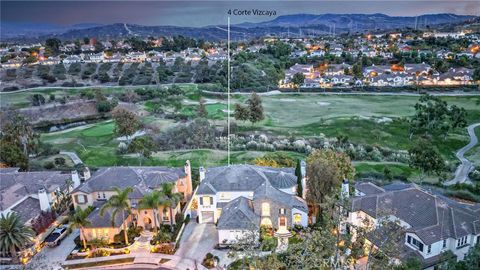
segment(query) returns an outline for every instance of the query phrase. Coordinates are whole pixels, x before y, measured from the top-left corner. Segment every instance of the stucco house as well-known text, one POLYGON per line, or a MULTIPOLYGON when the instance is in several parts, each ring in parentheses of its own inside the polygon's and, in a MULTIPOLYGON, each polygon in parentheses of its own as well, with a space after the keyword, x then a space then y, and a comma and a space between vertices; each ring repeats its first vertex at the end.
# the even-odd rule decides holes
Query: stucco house
POLYGON ((63 195, 67 196, 72 188, 80 186, 80 177, 76 171, 66 173, 58 171, 19 172, 19 168, 0 168, 0 214, 6 215, 10 212, 14 212, 18 214, 23 223, 29 225, 31 220, 40 215, 41 211, 49 211, 62 201, 63 195))
POLYGON ((114 241, 114 236, 121 232, 122 224, 127 226, 134 225, 140 226, 147 230, 153 228, 156 218, 157 225, 175 223, 175 215, 181 211, 181 206, 191 198, 192 194, 192 185, 190 164, 188 160, 183 168, 151 167, 110 167, 102 168, 95 172, 91 178, 73 191, 72 196, 75 208, 79 207, 83 209, 92 206, 95 208, 88 217, 90 224, 83 232, 87 241, 94 239, 104 239, 110 242, 114 241), (139 209, 138 204, 145 195, 155 190, 161 190, 163 183, 170 183, 174 184, 174 192, 183 193, 183 202, 180 202, 172 211, 172 216, 170 216, 170 211, 163 207, 159 207, 156 212, 157 215, 155 218, 153 209, 139 209), (129 201, 132 208, 132 214, 126 215, 124 220, 120 214, 116 215, 114 225, 111 221, 111 212, 107 210, 105 214, 100 216, 100 210, 103 204, 112 196, 116 194, 114 190, 115 187, 122 189, 129 187, 133 187, 133 191, 129 195, 129 201))
MULTIPOLYGON (((480 204, 467 204, 458 202, 444 196, 432 194, 413 184, 395 183, 381 187, 375 185, 371 183, 356 183, 355 188, 355 196, 351 200, 351 210, 348 215, 347 224, 358 226, 369 226, 376 230, 381 229, 380 222, 383 219, 395 220, 399 224, 399 228, 404 236, 400 240, 403 247, 399 252, 397 259, 401 260, 412 256, 418 258, 422 264, 422 269, 432 269, 443 260, 442 254, 447 251, 452 251, 458 260, 462 260, 470 248, 476 244, 480 243, 480 204)), ((375 245, 375 239, 369 239, 375 245)))
POLYGON ((288 235, 290 228, 296 225, 304 227, 308 225, 308 210, 307 203, 301 198, 296 196, 297 178, 294 173, 294 168, 275 168, 250 165, 233 165, 229 166, 215 167, 206 170, 200 167, 200 184, 195 196, 198 203, 198 223, 216 223, 219 237, 219 244, 228 244, 234 242, 243 235, 264 226, 271 227, 277 234, 288 235))

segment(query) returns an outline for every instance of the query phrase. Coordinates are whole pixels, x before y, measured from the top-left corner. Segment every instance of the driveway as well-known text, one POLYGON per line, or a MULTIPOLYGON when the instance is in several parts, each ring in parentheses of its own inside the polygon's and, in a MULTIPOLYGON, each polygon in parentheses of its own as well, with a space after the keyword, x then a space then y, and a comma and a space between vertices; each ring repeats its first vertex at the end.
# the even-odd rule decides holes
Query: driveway
POLYGON ((75 247, 74 239, 79 235, 79 230, 75 229, 71 234, 64 238, 58 246, 52 248, 44 247, 39 253, 35 255, 31 262, 28 265, 27 269, 53 269, 51 270, 64 269, 60 266, 65 260, 68 255, 72 252, 75 247))
POLYGON ((185 228, 179 244, 179 248, 175 254, 175 255, 198 262, 199 265, 207 253, 212 251, 212 250, 218 242, 218 236, 217 231, 214 224, 199 224, 194 221, 190 221, 185 228))

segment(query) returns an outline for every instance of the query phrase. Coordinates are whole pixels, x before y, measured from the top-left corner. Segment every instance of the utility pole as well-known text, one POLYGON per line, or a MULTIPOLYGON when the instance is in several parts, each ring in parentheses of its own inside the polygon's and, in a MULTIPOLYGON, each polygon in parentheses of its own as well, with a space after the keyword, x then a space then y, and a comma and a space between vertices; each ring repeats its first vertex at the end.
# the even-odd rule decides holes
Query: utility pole
POLYGON ((227 75, 227 162, 229 167, 230 165, 230 85, 231 69, 230 64, 231 66, 230 60, 231 62, 230 55, 230 17, 228 17, 227 26, 227 55, 228 53, 227 62, 227 66, 228 70, 227 75))

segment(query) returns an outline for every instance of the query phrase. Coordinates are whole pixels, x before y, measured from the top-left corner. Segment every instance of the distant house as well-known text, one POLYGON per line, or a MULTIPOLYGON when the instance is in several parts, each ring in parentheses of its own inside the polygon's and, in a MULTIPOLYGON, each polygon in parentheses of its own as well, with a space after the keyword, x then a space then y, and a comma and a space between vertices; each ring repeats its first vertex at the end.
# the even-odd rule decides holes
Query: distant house
POLYGON ((326 67, 325 71, 325 75, 330 76, 338 75, 342 75, 345 74, 345 69, 351 69, 352 66, 348 64, 344 63, 340 64, 330 64, 326 67))
POLYGON ((405 64, 404 67, 404 72, 410 74, 417 76, 427 76, 432 70, 431 66, 427 64, 423 63, 419 64, 405 64))
POLYGON ((88 217, 91 223, 83 232, 87 241, 94 239, 103 239, 113 243, 115 234, 120 233, 123 224, 127 226, 134 224, 150 230, 155 224, 154 219, 158 221, 157 225, 175 223, 175 215, 180 212, 180 204, 176 205, 172 210, 172 216, 170 216, 170 211, 164 211, 164 206, 156 210, 157 216, 154 215, 152 209, 139 209, 138 204, 145 195, 155 190, 161 190, 162 184, 166 183, 170 183, 174 184, 174 191, 182 193, 185 202, 191 197, 192 193, 191 171, 188 160, 183 168, 151 167, 108 167, 99 169, 91 178, 73 191, 72 196, 75 208, 79 207, 84 209, 90 206, 95 208, 93 212, 88 217), (104 215, 100 215, 100 208, 111 196, 115 194, 114 188, 124 189, 128 187, 133 188, 133 192, 129 194, 129 202, 133 210, 130 215, 126 215, 124 220, 120 214, 116 216, 115 222, 112 226, 111 217, 111 211, 107 211, 104 215))
POLYGON ((473 83, 473 69, 463 68, 450 68, 448 71, 440 75, 436 83, 440 85, 463 85, 473 83))
MULTIPOLYGON (((423 269, 433 270, 443 260, 442 254, 447 251, 452 251, 458 260, 462 260, 472 246, 480 243, 480 204, 464 204, 440 195, 434 195, 413 184, 395 183, 382 187, 377 186, 371 183, 356 183, 355 188, 355 195, 351 200, 351 207, 347 220, 347 224, 366 228, 372 230, 382 231, 381 221, 385 219, 398 222, 398 228, 402 233, 403 237, 397 240, 402 247, 396 259, 401 260, 411 257, 419 259, 423 269)), ((381 242, 386 240, 377 237, 369 236, 368 241, 376 247, 381 246, 381 242)))
POLYGON ((95 46, 88 44, 84 44, 86 45, 81 45, 80 49, 81 49, 82 52, 91 52, 95 51, 95 46))
POLYGON ((98 52, 100 53, 93 54, 89 54, 87 57, 89 62, 98 63, 100 63, 104 61, 105 57, 105 56, 103 52, 98 52))
POLYGON ((347 75, 333 75, 335 76, 326 77, 327 82, 332 86, 349 86, 349 85, 354 83, 355 81, 353 76, 347 75))
POLYGON ((287 70, 285 72, 285 78, 280 83, 280 87, 286 88, 287 87, 293 87, 291 80, 295 74, 299 73, 304 75, 306 80, 307 79, 313 79, 317 77, 315 74, 314 70, 313 65, 305 65, 296 63, 296 64, 291 67, 287 70))
POLYGON ((371 65, 373 66, 364 67, 363 72, 364 77, 374 77, 383 74, 392 72, 391 71, 391 66, 383 65, 371 65))
POLYGON ((14 212, 18 214, 22 222, 29 224, 31 220, 40 215, 41 211, 48 211, 60 203, 63 195, 69 196, 69 192, 80 185, 80 178, 77 172, 65 173, 58 171, 19 172, 17 168, 0 168, 0 213, 5 215, 10 212, 14 212))
POLYGON ((296 196, 297 178, 294 174, 294 168, 274 168, 249 165, 233 165, 227 166, 210 168, 205 171, 202 167, 200 173, 200 184, 195 197, 198 203, 198 215, 200 223, 216 223, 218 231, 219 243, 225 245, 232 243, 250 231, 258 230, 262 226, 270 227, 278 234, 291 235, 288 229, 296 225, 304 227, 308 225, 308 208, 306 202, 301 198, 296 196))
POLYGON ((375 86, 401 86, 410 85, 414 83, 414 76, 408 74, 399 73, 395 74, 383 74, 369 79, 370 85, 375 86))
POLYGON ((82 60, 79 56, 75 55, 70 55, 72 56, 67 56, 64 60, 63 58, 63 63, 68 64, 77 63, 82 62, 82 60))
POLYGON ((18 57, 12 58, 14 59, 9 59, 6 63, 2 63, 1 66, 3 68, 17 68, 21 66, 22 66, 23 62, 24 59, 17 56, 18 57))
POLYGON ((147 57, 145 53, 146 52, 131 52, 126 55, 124 60, 127 62, 142 62, 146 61, 147 57))

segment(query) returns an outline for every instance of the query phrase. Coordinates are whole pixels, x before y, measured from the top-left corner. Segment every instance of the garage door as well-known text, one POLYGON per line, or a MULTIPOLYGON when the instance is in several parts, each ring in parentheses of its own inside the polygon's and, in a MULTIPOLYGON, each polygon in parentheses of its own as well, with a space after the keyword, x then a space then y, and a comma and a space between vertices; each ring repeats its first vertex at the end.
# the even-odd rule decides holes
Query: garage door
POLYGON ((201 223, 214 223, 214 212, 212 211, 202 211, 202 219, 201 223))

